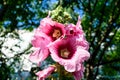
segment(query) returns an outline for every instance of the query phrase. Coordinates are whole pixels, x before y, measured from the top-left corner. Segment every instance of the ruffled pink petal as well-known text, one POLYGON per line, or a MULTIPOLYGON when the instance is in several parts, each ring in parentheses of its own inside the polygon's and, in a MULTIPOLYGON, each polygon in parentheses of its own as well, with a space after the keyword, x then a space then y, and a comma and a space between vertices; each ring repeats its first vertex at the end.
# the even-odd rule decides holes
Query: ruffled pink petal
POLYGON ((71 38, 67 38, 56 40, 54 43, 50 44, 49 49, 50 50, 52 59, 60 64, 64 66, 65 70, 69 71, 67 72, 72 72, 79 71, 81 69, 80 65, 81 67, 81 63, 88 59, 90 56, 89 52, 88 51, 81 48, 80 46, 76 45, 76 41, 75 37, 69 37, 71 38), (71 58, 65 59, 57 55, 60 53, 58 51, 60 50, 58 50, 61 45, 64 47, 65 47, 65 46, 70 48, 72 52, 71 54, 73 54, 71 58))
POLYGON ((73 58, 80 58, 77 60, 75 60, 81 63, 84 62, 84 61, 89 59, 90 57, 90 53, 86 50, 82 49, 79 47, 77 47, 77 52, 76 50, 77 55, 73 58))
POLYGON ((54 29, 56 29, 60 30, 62 36, 63 35, 65 34, 64 26, 65 27, 64 25, 55 21, 52 21, 52 19, 48 17, 46 18, 45 18, 42 20, 41 20, 40 24, 39 29, 44 33, 50 38, 52 39, 52 37, 54 42, 54 37, 53 39, 52 35, 54 31, 54 29))
POLYGON ((88 50, 89 48, 89 44, 86 40, 84 36, 85 35, 79 35, 78 38, 76 38, 77 45, 81 47, 83 49, 88 50))
POLYGON ((39 28, 35 30, 35 33, 31 42, 33 46, 34 47, 39 48, 47 46, 51 41, 51 39, 44 33, 43 33, 39 28))
POLYGON ((83 76, 84 68, 83 64, 81 64, 81 69, 78 71, 76 71, 72 73, 74 77, 75 80, 81 80, 83 76))
POLYGON ((48 40, 47 37, 44 36, 44 37, 35 36, 32 40, 31 42, 33 46, 33 47, 40 48, 41 48, 41 49, 46 47, 51 41, 52 40, 48 40))
POLYGON ((77 80, 81 80, 83 76, 83 72, 81 71, 75 71, 77 72, 73 72, 74 79, 77 80))
POLYGON ((73 72, 81 70, 81 64, 86 60, 90 58, 90 56, 89 52, 85 50, 78 47, 75 53, 71 59, 67 60, 61 60, 60 63, 62 65, 66 68, 64 69, 67 70, 69 72, 73 72))
POLYGON ((82 29, 80 17, 78 17, 78 21, 77 21, 76 25, 72 24, 68 24, 65 28, 66 32, 66 36, 69 37, 74 37, 72 36, 76 37, 77 44, 80 46, 81 46, 82 49, 88 50, 89 48, 89 44, 86 40, 85 38, 84 31, 82 29))
POLYGON ((49 49, 50 50, 52 59, 60 64, 64 66, 67 71, 71 72, 75 71, 76 64, 75 66, 74 62, 70 59, 63 59, 62 57, 58 56, 59 52, 58 53, 58 49, 60 46, 61 45, 65 46, 63 45, 64 43, 66 47, 66 45, 70 47, 71 47, 71 50, 72 48, 74 53, 75 44, 74 41, 76 39, 72 38, 69 38, 71 39, 61 39, 63 40, 60 39, 55 41, 54 43, 50 44, 49 49), (70 45, 72 46, 69 46, 70 45))
POLYGON ((55 69, 55 67, 51 66, 49 66, 49 67, 43 70, 36 73, 37 77, 38 76, 37 80, 45 80, 45 78, 47 78, 50 74, 51 76, 51 74, 55 69))
POLYGON ((52 21, 52 19, 48 17, 46 18, 45 18, 41 20, 39 28, 45 33, 47 34, 51 31, 52 27, 53 25, 54 27, 54 21, 52 21))
POLYGON ((29 59, 33 62, 38 63, 38 64, 46 59, 49 55, 49 53, 48 48, 43 48, 45 49, 37 49, 34 53, 30 54, 29 59))
POLYGON ((62 33, 63 36, 65 33, 65 29, 64 29, 65 27, 66 26, 62 24, 57 22, 54 22, 54 24, 55 28, 60 29, 62 33))
POLYGON ((76 24, 77 29, 82 29, 80 16, 78 16, 78 20, 76 24))
MULTIPOLYGON (((63 67, 64 65, 65 70, 69 72, 73 72, 76 71, 76 63, 75 62, 71 60, 72 61, 68 60, 70 61, 65 61, 63 67)), ((63 63, 62 62, 62 64, 63 64, 63 63)))

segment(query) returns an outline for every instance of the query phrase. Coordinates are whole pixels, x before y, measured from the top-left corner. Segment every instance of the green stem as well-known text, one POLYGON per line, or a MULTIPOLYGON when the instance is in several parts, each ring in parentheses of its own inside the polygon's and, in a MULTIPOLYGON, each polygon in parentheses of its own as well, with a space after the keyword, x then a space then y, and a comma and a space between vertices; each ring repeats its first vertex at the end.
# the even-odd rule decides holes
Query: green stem
POLYGON ((59 80, 63 80, 64 75, 63 68, 62 66, 58 64, 57 70, 58 68, 58 76, 59 74, 58 78, 59 76, 59 80))

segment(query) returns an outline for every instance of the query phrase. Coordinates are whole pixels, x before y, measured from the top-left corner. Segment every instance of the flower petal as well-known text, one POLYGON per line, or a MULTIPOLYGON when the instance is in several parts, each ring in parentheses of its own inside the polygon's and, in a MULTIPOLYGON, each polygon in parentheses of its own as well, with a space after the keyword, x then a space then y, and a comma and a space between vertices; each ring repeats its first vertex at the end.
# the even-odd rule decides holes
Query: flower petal
POLYGON ((65 28, 64 30, 65 26, 63 24, 56 22, 54 22, 54 24, 55 28, 59 28, 61 31, 63 36, 65 33, 65 28))
POLYGON ((64 65, 65 70, 69 71, 67 72, 72 72, 76 71, 76 63, 73 62, 75 61, 67 61, 69 62, 66 61, 64 65))
POLYGON ((76 27, 82 29, 80 16, 78 16, 78 20, 76 24, 76 27))
POLYGON ((52 21, 52 19, 47 17, 47 18, 42 19, 40 23, 40 26, 39 27, 42 31, 43 32, 47 34, 51 31, 52 26, 54 26, 54 21, 52 21))
POLYGON ((42 48, 43 46, 43 48, 47 46, 47 43, 48 45, 51 41, 51 40, 47 35, 42 32, 41 31, 39 28, 35 31, 35 34, 31 42, 33 46, 34 47, 38 48, 42 48))
POLYGON ((80 48, 80 47, 77 47, 77 50, 76 53, 78 54, 76 56, 73 57, 76 59, 76 61, 81 62, 81 63, 84 62, 85 60, 88 60, 90 58, 90 53, 86 50, 80 48), (76 59, 77 58, 77 59, 76 59), (79 58, 79 59, 78 58, 79 58), (78 60, 77 60, 78 59, 78 60))
POLYGON ((88 51, 84 49, 81 48, 81 46, 76 45, 76 41, 75 37, 67 37, 69 38, 65 38, 57 40, 53 43, 51 43, 48 47, 51 53, 51 56, 53 60, 57 62, 61 65, 63 65, 66 71, 71 72, 79 71, 81 68, 81 64, 90 57, 90 55, 88 51), (69 51, 73 51, 69 53, 72 54, 73 54, 71 58, 65 59, 59 56, 58 54, 60 54, 58 49, 60 48, 58 47, 66 47, 72 50, 69 51))
POLYGON ((49 56, 49 52, 47 48, 43 48, 45 49, 39 49, 37 50, 29 56, 29 59, 33 62, 38 63, 38 64, 43 61, 49 56))
POLYGON ((83 72, 81 71, 75 71, 77 72, 73 72, 74 79, 77 80, 81 80, 83 76, 83 72))
POLYGON ((43 70, 36 73, 36 74, 38 77, 38 79, 36 80, 45 80, 45 78, 47 78, 55 69, 55 67, 51 66, 49 66, 49 67, 43 70))
POLYGON ((78 71, 73 72, 74 79, 77 80, 81 80, 83 76, 84 68, 83 64, 81 64, 81 69, 78 71))

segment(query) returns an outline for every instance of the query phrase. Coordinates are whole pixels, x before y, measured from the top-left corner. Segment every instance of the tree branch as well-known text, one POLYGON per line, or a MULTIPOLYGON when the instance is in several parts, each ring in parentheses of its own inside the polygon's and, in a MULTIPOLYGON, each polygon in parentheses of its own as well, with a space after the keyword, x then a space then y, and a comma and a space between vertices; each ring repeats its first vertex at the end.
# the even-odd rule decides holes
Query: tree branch
POLYGON ((116 58, 118 59, 114 59, 109 61, 104 61, 98 64, 94 65, 94 67, 102 65, 105 65, 116 62, 120 62, 120 58, 116 58))

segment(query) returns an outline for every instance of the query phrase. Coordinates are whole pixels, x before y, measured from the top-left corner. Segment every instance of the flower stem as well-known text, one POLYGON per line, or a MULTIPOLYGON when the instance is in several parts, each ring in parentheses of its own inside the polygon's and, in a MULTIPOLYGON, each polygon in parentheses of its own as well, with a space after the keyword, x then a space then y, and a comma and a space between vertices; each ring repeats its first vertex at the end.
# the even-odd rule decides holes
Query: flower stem
POLYGON ((57 64, 57 70, 59 77, 58 75, 59 80, 63 80, 64 75, 63 71, 63 67, 61 65, 57 64))

